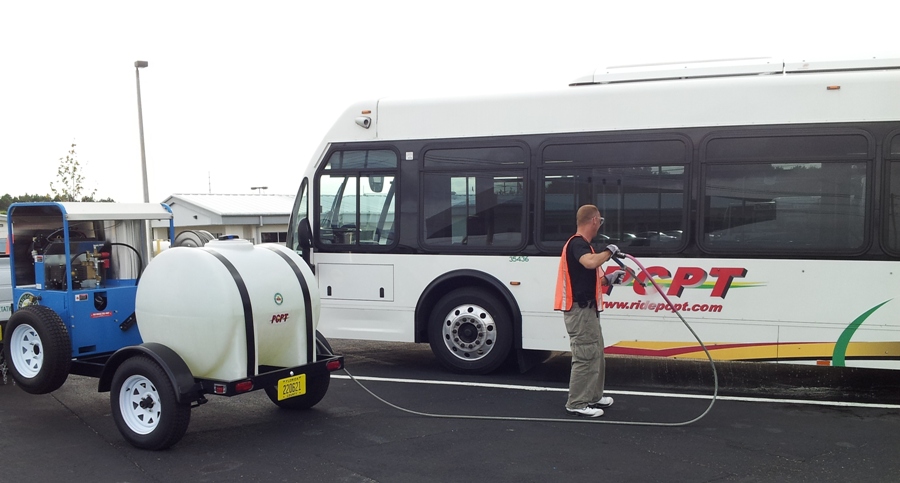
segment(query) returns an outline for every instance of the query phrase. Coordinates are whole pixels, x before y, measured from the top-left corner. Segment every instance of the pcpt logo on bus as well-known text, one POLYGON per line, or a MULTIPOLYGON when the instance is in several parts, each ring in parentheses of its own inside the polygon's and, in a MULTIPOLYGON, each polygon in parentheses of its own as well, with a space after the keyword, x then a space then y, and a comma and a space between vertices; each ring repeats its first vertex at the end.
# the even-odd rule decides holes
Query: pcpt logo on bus
MULTIPOLYGON (((637 275, 637 283, 632 284, 634 292, 639 295, 648 295, 648 287, 643 285, 648 282, 648 274, 656 278, 669 279, 666 294, 672 296, 681 297, 685 288, 712 288, 711 297, 725 298, 736 278, 744 278, 748 272, 746 268, 738 267, 714 267, 707 271, 699 267, 679 267, 673 275, 667 268, 660 266, 649 266, 646 271, 637 275), (714 278, 714 281, 706 282, 710 278, 714 278)), ((606 270, 607 275, 620 269, 616 266, 609 266, 606 270)), ((631 277, 627 275, 623 283, 628 281, 631 277)), ((754 283, 746 286, 755 286, 759 285, 754 283)))

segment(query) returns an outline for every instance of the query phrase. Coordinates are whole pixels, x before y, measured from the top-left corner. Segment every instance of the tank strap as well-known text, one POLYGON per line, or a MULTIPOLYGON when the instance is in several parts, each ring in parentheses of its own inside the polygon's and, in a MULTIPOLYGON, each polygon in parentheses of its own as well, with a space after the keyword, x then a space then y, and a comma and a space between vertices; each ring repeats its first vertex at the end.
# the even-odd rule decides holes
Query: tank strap
POLYGON ((249 292, 242 277, 234 265, 223 255, 208 247, 199 247, 197 249, 206 251, 219 260, 226 268, 232 276, 240 295, 244 314, 245 330, 247 349, 247 377, 255 376, 257 371, 256 362, 256 347, 253 314, 249 292))
POLYGON ((314 349, 315 335, 313 325, 312 303, 310 290, 306 280, 300 268, 287 254, 273 246, 260 245, 260 247, 268 249, 280 256, 289 266, 293 271, 300 285, 304 299, 306 330, 306 351, 308 362, 310 363, 314 362, 314 357, 315 353, 314 349))

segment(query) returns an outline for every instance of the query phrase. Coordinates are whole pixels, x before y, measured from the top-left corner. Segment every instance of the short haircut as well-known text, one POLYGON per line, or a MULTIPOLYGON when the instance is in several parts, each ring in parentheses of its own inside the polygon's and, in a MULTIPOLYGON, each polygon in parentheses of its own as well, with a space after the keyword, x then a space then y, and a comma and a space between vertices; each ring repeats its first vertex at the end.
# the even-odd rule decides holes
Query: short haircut
POLYGON ((576 219, 578 227, 589 223, 594 216, 599 216, 600 214, 598 208, 594 205, 583 205, 578 209, 576 219))

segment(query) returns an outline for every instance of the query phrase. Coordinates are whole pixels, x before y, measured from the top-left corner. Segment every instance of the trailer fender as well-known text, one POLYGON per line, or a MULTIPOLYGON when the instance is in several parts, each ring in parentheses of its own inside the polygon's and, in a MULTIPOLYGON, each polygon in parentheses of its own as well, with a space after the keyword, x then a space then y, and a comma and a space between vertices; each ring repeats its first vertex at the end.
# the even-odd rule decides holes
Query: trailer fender
POLYGON ((196 382, 187 365, 184 361, 174 350, 160 343, 151 342, 133 346, 125 347, 115 352, 105 364, 98 385, 98 392, 110 392, 113 377, 117 369, 125 360, 138 355, 146 355, 161 366, 172 383, 179 403, 191 403, 201 399, 200 384, 196 382))

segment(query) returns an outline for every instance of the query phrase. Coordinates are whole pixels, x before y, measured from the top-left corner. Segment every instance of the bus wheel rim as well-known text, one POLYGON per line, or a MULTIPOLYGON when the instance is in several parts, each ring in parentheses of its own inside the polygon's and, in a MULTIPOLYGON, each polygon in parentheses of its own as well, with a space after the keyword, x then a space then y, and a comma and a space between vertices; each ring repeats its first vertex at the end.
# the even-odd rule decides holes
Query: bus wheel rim
POLYGON ((442 326, 442 337, 449 353, 462 360, 469 361, 475 361, 485 358, 493 350, 497 337, 496 325, 491 313, 478 305, 464 304, 453 308, 445 317, 442 326))

